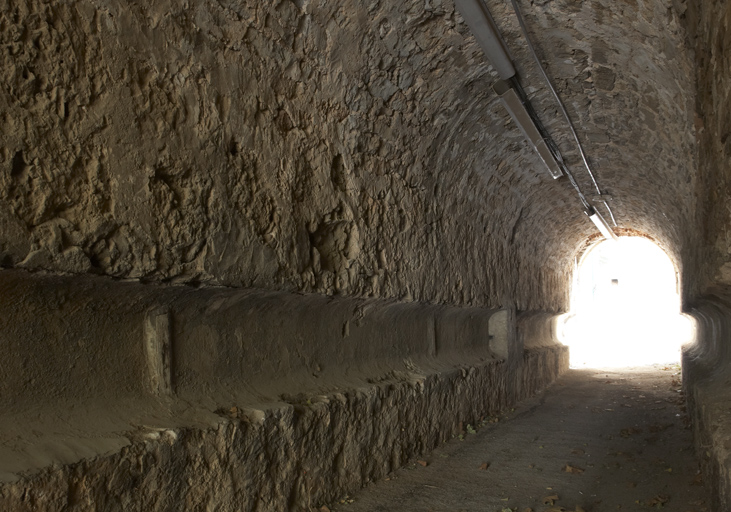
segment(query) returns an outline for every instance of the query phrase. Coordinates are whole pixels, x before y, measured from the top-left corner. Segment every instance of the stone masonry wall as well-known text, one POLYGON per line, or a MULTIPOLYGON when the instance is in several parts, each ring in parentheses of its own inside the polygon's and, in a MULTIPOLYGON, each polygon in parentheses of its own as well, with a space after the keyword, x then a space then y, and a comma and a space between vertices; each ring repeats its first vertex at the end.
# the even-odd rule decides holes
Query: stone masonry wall
POLYGON ((121 282, 91 277, 39 278, 16 270, 0 273, 0 302, 7 314, 0 318, 0 385, 0 510, 307 510, 335 500, 382 476, 513 404, 544 389, 568 368, 568 349, 555 341, 551 315, 520 316, 517 321, 511 312, 370 300, 217 288, 200 289, 121 282))
MULTIPOLYGON (((332 503, 460 433, 470 424, 475 425, 513 404, 504 399, 507 377, 504 364, 494 363, 429 376, 415 383, 385 383, 314 399, 306 403, 281 405, 278 409, 252 413, 232 406, 216 429, 170 429, 147 431, 117 455, 93 459, 64 467, 48 469, 34 478, 0 486, 0 504, 5 510, 24 511, 41 510, 108 511, 140 510, 159 511, 184 510, 238 510, 242 511, 313 510, 326 503, 332 503)), ((567 349, 554 348, 526 354, 525 380, 535 391, 544 388, 548 382, 536 377, 548 371, 555 379, 557 368, 568 368, 567 349)))
POLYGON ((488 306, 519 304, 520 308, 558 310, 566 304, 570 257, 559 251, 561 232, 526 234, 552 209, 558 218, 583 219, 568 188, 535 171, 534 157, 527 147, 511 145, 503 136, 506 113, 496 105, 490 88, 494 75, 449 1, 392 3, 331 3, 319 1, 157 2, 142 4, 90 0, 68 3, 35 0, 4 3, 0 9, 0 41, 3 47, 0 86, 0 262, 3 266, 182 283, 202 283, 488 306))
POLYGON ((685 15, 689 36, 689 45, 695 50, 697 92, 695 110, 695 127, 698 143, 698 177, 694 194, 698 203, 694 218, 699 228, 696 233, 688 233, 689 239, 684 246, 685 259, 691 272, 686 273, 690 295, 702 293, 706 287, 713 283, 731 284, 731 211, 728 206, 731 195, 731 182, 729 178, 731 166, 731 54, 731 5, 723 1, 706 0, 702 2, 687 2, 685 15))
POLYGON ((731 347, 728 342, 731 332, 731 290, 725 286, 713 288, 709 294, 693 303, 690 311, 696 321, 696 343, 684 348, 682 364, 683 374, 683 385, 693 423, 696 449, 703 466, 705 477, 710 484, 713 512, 719 512, 731 509, 731 458, 730 447, 731 431, 728 404, 731 398, 728 384, 731 380, 731 347))
MULTIPOLYGON (((0 78, 0 265, 57 272, 94 273, 151 281, 202 283, 494 307, 515 305, 520 310, 560 310, 566 307, 573 251, 594 232, 567 180, 548 177, 489 87, 497 77, 449 0, 333 4, 317 0, 162 2, 134 5, 119 1, 86 0, 69 4, 37 0, 5 3, 0 10, 3 73, 0 78)), ((652 235, 691 276, 696 227, 694 190, 705 190, 695 182, 692 60, 683 43, 692 5, 649 1, 575 3, 559 0, 523 5, 535 44, 575 123, 601 186, 611 197, 619 225, 652 235)), ((506 3, 488 1, 527 89, 586 194, 593 195, 591 182, 506 3)))

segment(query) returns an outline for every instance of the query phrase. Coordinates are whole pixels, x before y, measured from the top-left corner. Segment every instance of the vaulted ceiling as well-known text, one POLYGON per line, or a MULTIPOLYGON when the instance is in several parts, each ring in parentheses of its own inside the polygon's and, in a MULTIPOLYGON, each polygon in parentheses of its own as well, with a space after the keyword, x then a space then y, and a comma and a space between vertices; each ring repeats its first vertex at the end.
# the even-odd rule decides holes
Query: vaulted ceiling
MULTIPOLYGON (((577 252, 596 232, 566 178, 554 181, 543 169, 491 89, 496 75, 450 0, 343 2, 285 0, 278 2, 158 2, 136 5, 110 0, 60 4, 35 1, 6 6, 1 14, 3 51, 1 156, 5 170, 0 178, 0 218, 6 226, 0 244, 4 265, 67 272, 89 272, 142 280, 247 286, 492 306, 514 303, 521 309, 560 309, 566 306, 569 276, 577 252)), ((558 0, 521 2, 530 35, 577 128, 602 191, 608 196, 619 227, 653 236, 678 263, 695 235, 695 70, 683 23, 683 8, 661 0, 591 1, 558 0)), ((567 128, 530 55, 509 2, 486 1, 509 47, 523 84, 586 194, 595 193, 567 128)))

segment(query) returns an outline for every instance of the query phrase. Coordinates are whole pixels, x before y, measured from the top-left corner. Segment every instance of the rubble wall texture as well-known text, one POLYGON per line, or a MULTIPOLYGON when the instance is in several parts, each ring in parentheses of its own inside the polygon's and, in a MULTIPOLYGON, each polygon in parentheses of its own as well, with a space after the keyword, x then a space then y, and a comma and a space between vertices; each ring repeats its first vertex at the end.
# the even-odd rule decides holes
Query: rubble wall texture
POLYGON ((388 4, 380 2, 336 4, 308 1, 254 2, 157 2, 137 5, 86 0, 69 4, 38 0, 4 4, 0 11, 3 69, 0 102, 0 221, 0 259, 5 266, 75 273, 95 273, 154 281, 216 284, 493 306, 518 300, 524 309, 558 309, 566 302, 568 261, 561 261, 554 241, 520 235, 521 222, 538 222, 539 209, 526 202, 526 187, 556 189, 559 197, 571 198, 570 191, 534 175, 530 153, 518 155, 500 136, 505 112, 482 108, 490 99, 491 70, 458 20, 451 2, 388 4), (557 263, 534 272, 540 259, 557 263))
POLYGON ((696 73, 696 83, 695 128, 697 136, 698 166, 694 195, 699 203, 694 216, 698 225, 698 237, 689 239, 684 248, 688 269, 700 269, 687 275, 688 287, 699 294, 711 283, 731 284, 731 212, 728 207, 731 185, 729 170, 731 166, 731 78, 731 38, 731 5, 722 1, 706 0, 702 2, 687 2, 686 18, 689 36, 688 45, 695 51, 696 73))
POLYGON ((13 270, 2 273, 0 300, 8 311, 14 302, 35 305, 2 320, 0 351, 4 360, 0 452, 0 504, 2 510, 305 510, 335 501, 426 452, 551 384, 568 366, 568 349, 554 340, 550 314, 524 317, 481 309, 224 289, 196 289, 124 283, 98 278, 40 278, 13 270), (171 390, 156 386, 145 334, 146 318, 163 310, 170 315, 171 390), (498 357, 493 350, 505 340, 512 349, 505 357, 498 357), (65 317, 67 324, 55 337, 49 329, 65 317), (41 314, 53 321, 37 322, 41 314))
MULTIPOLYGON (((147 438, 132 443, 115 456, 97 458, 56 469, 49 469, 33 479, 0 486, 0 503, 8 510, 151 510, 314 510, 315 506, 336 501, 371 481, 381 478, 404 463, 465 431, 466 425, 472 425, 510 405, 504 398, 505 382, 508 377, 499 363, 430 376, 415 384, 384 384, 319 398, 313 403, 282 406, 253 419, 243 413, 208 430, 170 429, 148 432, 147 438)), ((525 380, 535 388, 543 388, 547 384, 535 376, 551 372, 557 377, 556 366, 568 366, 566 349, 554 348, 526 357, 525 380)))
POLYGON ((450 2, 372 3, 311 1, 165 2, 82 1, 70 3, 33 0, 0 4, 0 255, 3 314, 0 375, 2 508, 181 509, 220 505, 232 509, 295 509, 349 492, 458 432, 460 423, 474 421, 548 385, 566 365, 566 349, 556 345, 523 351, 515 332, 515 310, 559 311, 567 305, 572 254, 563 250, 592 231, 567 184, 535 171, 536 159, 489 90, 495 76, 450 2), (491 346, 490 319, 497 307, 509 312, 503 345, 491 346), (298 294, 267 296, 235 287, 298 294), (114 278, 88 282, 88 273, 114 278))
MULTIPOLYGON (((223 435, 260 442, 251 479, 268 490, 266 475, 281 474, 282 480, 264 493, 260 507, 301 506, 305 497, 327 501, 454 432, 455 416, 379 420, 355 411, 394 399, 393 409, 410 414, 437 403, 468 420, 543 387, 566 365, 564 349, 515 337, 501 347, 484 344, 493 310, 504 307, 514 323, 516 312, 565 310, 576 249, 595 233, 566 179, 554 181, 546 174, 490 89, 496 76, 449 0, 370 2, 312 0, 130 3, 119 0, 85 0, 69 3, 34 0, 0 4, 0 265, 5 268, 82 276, 93 274, 148 283, 148 292, 121 283, 52 285, 20 280, 24 303, 9 303, 1 382, 7 413, 0 420, 3 432, 16 432, 32 414, 49 422, 49 403, 65 407, 77 419, 63 428, 63 442, 30 431, 19 432, 21 459, 42 467, 61 464, 33 484, 7 484, 3 495, 14 507, 23 504, 114 507, 100 489, 116 485, 112 474, 120 467, 130 500, 168 499, 178 508, 186 498, 183 458, 196 447, 201 490, 227 482, 223 435), (363 427, 344 453, 362 454, 366 437, 376 448, 377 467, 326 478, 328 489, 308 483, 286 455, 307 454, 297 441, 311 420, 312 435, 325 436, 319 455, 328 460, 330 438, 363 427), (290 312, 282 304, 301 304, 294 298, 257 296, 258 306, 239 298, 211 297, 213 286, 318 294, 290 312), (358 328, 367 308, 327 299, 335 295, 354 300, 384 300, 382 323, 394 327, 369 338, 358 328), (302 412, 283 398, 297 397, 304 381, 328 399, 322 412, 302 412), (474 403, 454 397, 461 374, 453 368, 475 368, 474 403), (434 364, 423 371, 426 395, 413 382, 412 349, 434 364), (223 421, 214 411, 238 407, 260 411, 223 421), (360 385, 351 383, 338 356, 356 367, 360 385), (420 432, 391 452, 400 430, 420 432), (378 382, 387 374, 400 382, 391 390, 378 382), (186 417, 184 403, 193 403, 202 416, 186 417), (348 393, 362 385, 372 389, 361 398, 348 393), (275 435, 261 425, 281 425, 286 433, 275 435), (116 433, 88 440, 88 430, 116 433), (311 379, 332 379, 323 391, 311 379), (162 282, 190 287, 156 289, 162 282), (453 350, 438 353, 445 341, 453 350)), ((703 289, 715 227, 699 242, 703 217, 723 219, 722 206, 699 199, 715 185, 722 168, 710 166, 702 179, 695 176, 695 138, 704 123, 693 122, 694 70, 683 24, 696 12, 681 2, 556 0, 523 6, 539 52, 565 102, 620 225, 654 236, 684 272, 687 295, 703 289)), ((585 193, 595 193, 577 151, 505 2, 488 1, 529 93, 585 193)), ((239 486, 231 488, 226 506, 246 507, 239 486)), ((707 117, 725 104, 720 92, 706 105, 707 117)), ((192 493, 191 504, 218 499, 192 493)))
POLYGON ((729 174, 731 167, 731 63, 731 5, 725 2, 706 0, 702 2, 688 2, 684 20, 688 28, 688 45, 695 52, 696 79, 695 131, 697 139, 698 165, 695 192, 698 205, 694 216, 698 226, 696 238, 690 234, 684 247, 686 267, 693 270, 685 275, 686 288, 700 297, 686 301, 686 307, 697 321, 697 341, 684 349, 683 362, 684 386, 693 418, 698 453, 704 464, 707 479, 713 486, 714 510, 721 511, 731 509, 731 465, 729 455, 729 441, 731 434, 728 411, 731 364, 731 292, 731 216, 728 206, 731 193, 729 174))
MULTIPOLYGON (((490 88, 497 77, 449 0, 333 4, 315 0, 129 3, 114 0, 65 3, 34 0, 4 3, 0 9, 2 64, 0 107, 0 262, 3 266, 182 283, 203 283, 495 307, 515 305, 519 310, 562 310, 567 304, 574 250, 595 232, 567 179, 551 180, 490 88)), ((610 195, 618 223, 652 235, 679 262, 686 226, 693 226, 694 149, 692 60, 683 45, 682 11, 659 2, 573 2, 562 0, 524 6, 536 45, 575 123, 602 189, 610 195)), ((530 56, 514 16, 504 2, 488 2, 513 55, 524 84, 585 193, 595 194, 567 127, 530 56)))
POLYGON ((712 510, 720 512, 731 509, 731 456, 730 450, 731 426, 728 405, 731 395, 728 384, 731 379, 731 347, 728 342, 731 336, 731 290, 727 286, 714 288, 710 294, 695 302, 690 310, 696 321, 697 337, 695 344, 685 347, 683 355, 683 385, 693 423, 696 447, 699 457, 702 462, 705 476, 711 487, 712 510))

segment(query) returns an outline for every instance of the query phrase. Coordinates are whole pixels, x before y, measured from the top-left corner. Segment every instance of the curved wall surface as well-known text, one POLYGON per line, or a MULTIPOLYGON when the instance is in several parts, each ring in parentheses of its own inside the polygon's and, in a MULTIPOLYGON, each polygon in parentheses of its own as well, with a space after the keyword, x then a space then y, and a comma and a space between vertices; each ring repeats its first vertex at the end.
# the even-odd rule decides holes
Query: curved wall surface
MULTIPOLYGON (((224 507, 296 509, 308 497, 325 502, 339 492, 356 488, 484 416, 546 386, 566 368, 566 350, 554 341, 551 316, 567 309, 575 255, 596 232, 567 179, 551 180, 491 89, 497 76, 450 0, 371 2, 311 0, 129 3, 116 0, 86 0, 70 3, 33 0, 0 5, 0 255, 3 316, 1 383, 6 440, 20 428, 24 436, 4 470, 0 496, 11 507, 158 508, 220 504, 224 507), (313 443, 312 434, 333 470, 316 485, 299 474, 310 467, 302 443, 313 443), (232 494, 219 494, 219 472, 254 461, 257 474, 227 485, 232 494), (50 426, 62 418, 69 426, 55 437, 25 427, 33 417, 50 426), (178 485, 193 469, 201 492, 192 495, 178 485), (375 463, 366 469, 353 462, 360 451, 373 449, 375 463), (246 484, 261 490, 262 502, 244 502, 246 484), (333 442, 352 431, 353 446, 333 442), (119 485, 118 501, 101 491, 119 485), (63 405, 43 414, 49 399, 63 405), (180 465, 187 456, 198 461, 190 469, 180 465), (152 488, 167 485, 167 491, 154 498, 152 488), (444 409, 421 419, 437 403, 444 409)), ((583 142, 603 196, 595 188, 506 1, 487 0, 528 94, 591 203, 610 203, 620 231, 647 233, 671 256, 682 275, 686 303, 713 284, 729 282, 728 208, 730 8, 720 1, 687 2, 654 0, 521 2, 531 38, 583 142)))

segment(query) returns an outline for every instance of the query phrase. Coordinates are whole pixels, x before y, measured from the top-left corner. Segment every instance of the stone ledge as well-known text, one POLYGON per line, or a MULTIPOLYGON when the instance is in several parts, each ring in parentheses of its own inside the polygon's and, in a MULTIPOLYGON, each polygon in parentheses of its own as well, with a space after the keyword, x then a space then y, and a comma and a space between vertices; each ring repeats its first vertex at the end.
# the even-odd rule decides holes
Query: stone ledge
MULTIPOLYGON (((514 404, 508 400, 509 372, 505 361, 492 361, 486 364, 432 374, 410 381, 395 380, 323 396, 315 396, 266 410, 233 407, 219 411, 223 420, 214 428, 140 429, 130 444, 118 453, 44 471, 32 477, 0 487, 0 507, 9 510, 127 510, 313 510, 388 474, 410 459, 431 450, 460 432, 465 424, 473 424, 514 404)), ((526 350, 521 376, 525 397, 545 387, 568 366, 568 348, 560 346, 526 350)))
POLYGON ((694 304, 691 313, 697 322, 696 340, 694 344, 684 347, 682 360, 683 386, 693 424, 696 449, 703 466, 703 470, 710 485, 713 511, 723 511, 731 509, 731 415, 728 410, 731 403, 731 347, 728 342, 731 335, 731 287, 716 288, 708 295, 694 304))
POLYGON ((152 286, 103 278, 43 276, 8 270, 0 274, 0 305, 6 313, 0 319, 1 392, 0 442, 0 509, 17 510, 162 510, 220 506, 222 510, 299 510, 335 499, 381 477, 413 457, 430 450, 463 428, 543 389, 568 367, 568 349, 551 338, 552 316, 439 305, 229 289, 152 286))

